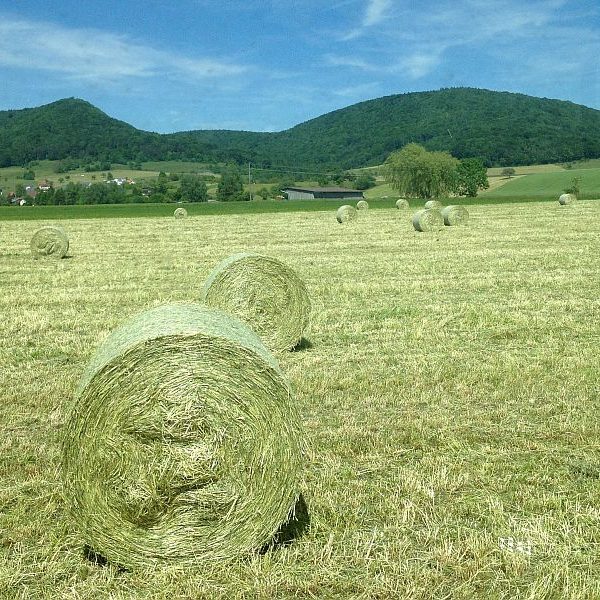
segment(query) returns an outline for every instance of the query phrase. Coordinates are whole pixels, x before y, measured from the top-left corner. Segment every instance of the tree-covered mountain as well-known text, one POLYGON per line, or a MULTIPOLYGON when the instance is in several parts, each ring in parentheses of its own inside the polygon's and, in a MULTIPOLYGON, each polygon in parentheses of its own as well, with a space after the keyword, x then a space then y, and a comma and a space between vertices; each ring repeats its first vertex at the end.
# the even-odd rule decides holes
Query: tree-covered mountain
POLYGON ((393 95, 363 102, 326 114, 281 132, 271 133, 219 130, 194 131, 166 134, 145 132, 110 117, 84 100, 65 99, 41 107, 0 112, 0 166, 17 165, 40 159, 104 159, 116 162, 183 159, 187 160, 252 162, 261 166, 278 165, 313 166, 332 168, 350 168, 382 163, 391 152, 411 142, 419 143, 429 150, 448 150, 457 158, 480 157, 490 166, 559 162, 600 157, 600 111, 564 101, 537 98, 520 94, 465 88, 454 88, 435 91, 393 95))

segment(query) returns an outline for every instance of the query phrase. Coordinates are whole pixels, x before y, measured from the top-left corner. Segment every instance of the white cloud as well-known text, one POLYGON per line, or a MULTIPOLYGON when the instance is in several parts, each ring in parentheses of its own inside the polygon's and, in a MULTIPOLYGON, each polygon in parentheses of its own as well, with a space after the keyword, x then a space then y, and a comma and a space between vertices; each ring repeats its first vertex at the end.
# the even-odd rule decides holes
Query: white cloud
POLYGON ((391 6, 391 0, 369 0, 363 22, 363 26, 368 27, 378 24, 385 19, 387 11, 391 6))
MULTIPOLYGON (((569 63, 571 69, 580 61, 589 62, 585 52, 577 52, 578 60, 571 59, 575 46, 582 45, 593 51, 589 56, 594 55, 599 43, 593 39, 589 16, 578 14, 569 0, 493 0, 447 0, 425 1, 413 7, 402 3, 393 4, 390 0, 369 0, 361 26, 351 30, 339 38, 347 43, 348 56, 326 56, 327 63, 334 66, 344 66, 372 73, 376 72, 400 75, 412 80, 424 78, 446 62, 452 54, 472 52, 476 63, 505 53, 524 63, 547 64, 545 71, 552 72, 557 69, 550 69, 552 61, 569 63), (563 38, 570 38, 572 47, 564 52, 563 38), (360 37, 360 43, 352 43, 360 37), (374 25, 377 31, 369 30, 374 25)), ((460 71, 460 66, 454 66, 454 71, 460 71)))
POLYGON ((120 35, 98 30, 82 29, 70 29, 51 23, 24 21, 4 17, 0 22, 0 65, 12 67, 61 73, 69 78, 87 81, 112 81, 127 78, 147 78, 159 75, 165 75, 197 79, 231 76, 247 71, 247 67, 208 58, 192 58, 153 48, 120 35))

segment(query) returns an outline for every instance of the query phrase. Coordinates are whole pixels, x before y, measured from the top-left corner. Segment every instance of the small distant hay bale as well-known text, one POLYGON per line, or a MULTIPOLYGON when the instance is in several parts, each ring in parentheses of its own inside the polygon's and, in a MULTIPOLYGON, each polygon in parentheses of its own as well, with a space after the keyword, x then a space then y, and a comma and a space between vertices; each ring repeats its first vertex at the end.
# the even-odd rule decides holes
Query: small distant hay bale
POLYGON ((355 219, 357 215, 357 209, 350 205, 341 205, 337 210, 336 215, 336 219, 339 224, 349 222, 355 219))
POLYGON ((395 207, 398 209, 405 209, 409 208, 409 201, 403 198, 398 198, 395 203, 395 207))
POLYGON ((444 224, 444 219, 440 211, 435 209, 423 209, 413 214, 412 223, 416 231, 423 232, 427 232, 443 228, 444 224))
POLYGON ((577 198, 575 194, 567 193, 565 193, 560 195, 559 200, 559 204, 563 205, 567 205, 572 204, 577 200, 577 198))
POLYGON ((37 230, 32 237, 30 244, 32 254, 34 258, 50 257, 55 258, 63 258, 67 255, 69 248, 69 239, 67 234, 61 227, 53 226, 46 226, 37 230))
POLYGON ((359 200, 356 205, 356 209, 359 210, 365 210, 369 208, 369 205, 367 201, 365 200, 359 200))
POLYGON ((440 201, 436 200, 429 200, 425 203, 424 208, 427 209, 440 209, 442 208, 442 204, 440 201))
POLYGON ((109 561, 131 569, 148 569, 163 563, 183 566, 239 558, 266 545, 291 513, 298 497, 305 443, 300 420, 287 378, 259 338, 245 325, 229 315, 197 304, 172 304, 143 311, 112 332, 95 353, 82 376, 64 430, 61 464, 65 499, 82 542, 109 561))
POLYGON ((232 314, 249 325, 258 334, 270 350, 289 350, 298 345, 308 325, 311 305, 307 289, 302 279, 288 266, 274 258, 252 253, 238 253, 227 258, 217 265, 208 277, 201 291, 200 298, 205 304, 232 314))
POLYGON ((180 219, 185 218, 189 215, 186 209, 182 207, 178 207, 174 212, 174 216, 176 219, 180 219))
POLYGON ((451 206, 444 207, 441 211, 444 221, 444 225, 449 226, 456 226, 463 225, 467 223, 469 219, 469 213, 466 207, 459 205, 449 205, 451 206))

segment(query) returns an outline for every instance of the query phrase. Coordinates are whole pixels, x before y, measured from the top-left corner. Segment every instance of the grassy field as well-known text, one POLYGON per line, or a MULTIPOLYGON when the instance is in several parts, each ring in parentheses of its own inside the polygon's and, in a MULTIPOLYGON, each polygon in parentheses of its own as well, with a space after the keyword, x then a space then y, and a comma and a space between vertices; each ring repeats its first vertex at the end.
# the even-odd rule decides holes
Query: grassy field
POLYGON ((71 240, 70 259, 32 261, 27 244, 39 222, 7 220, 0 228, 0 597, 8 599, 63 598, 81 599, 260 598, 600 598, 600 428, 597 415, 600 385, 598 257, 600 246, 600 203, 583 201, 568 207, 547 203, 472 206, 470 228, 447 228, 431 235, 413 232, 409 213, 392 209, 368 211, 351 225, 339 226, 328 212, 299 212, 275 214, 203 215, 185 219, 78 219, 66 223, 71 240), (57 463, 65 408, 93 350, 118 323, 139 310, 162 303, 196 299, 204 279, 220 258, 246 249, 284 259, 306 280, 314 306, 308 348, 279 358, 294 387, 310 446, 302 489, 310 515, 310 529, 289 546, 236 562, 183 571, 171 567, 149 572, 127 572, 89 562, 64 508, 57 463))
POLYGON ((558 198, 565 188, 569 187, 575 177, 580 179, 579 187, 581 191, 578 197, 585 198, 600 198, 600 169, 588 168, 586 169, 574 169, 557 172, 535 173, 508 180, 500 187, 493 188, 480 194, 481 198, 520 198, 524 197, 537 198, 558 198))

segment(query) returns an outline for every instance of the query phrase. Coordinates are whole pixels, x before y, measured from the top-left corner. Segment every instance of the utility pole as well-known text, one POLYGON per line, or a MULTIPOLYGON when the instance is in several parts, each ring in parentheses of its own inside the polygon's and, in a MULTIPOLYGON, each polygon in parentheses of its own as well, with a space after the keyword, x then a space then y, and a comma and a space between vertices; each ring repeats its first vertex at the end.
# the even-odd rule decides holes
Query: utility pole
POLYGON ((250 198, 251 202, 253 199, 253 197, 251 185, 251 164, 249 161, 248 166, 248 182, 250 198))

